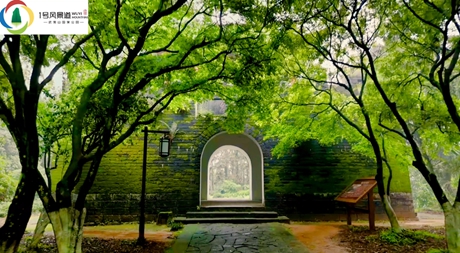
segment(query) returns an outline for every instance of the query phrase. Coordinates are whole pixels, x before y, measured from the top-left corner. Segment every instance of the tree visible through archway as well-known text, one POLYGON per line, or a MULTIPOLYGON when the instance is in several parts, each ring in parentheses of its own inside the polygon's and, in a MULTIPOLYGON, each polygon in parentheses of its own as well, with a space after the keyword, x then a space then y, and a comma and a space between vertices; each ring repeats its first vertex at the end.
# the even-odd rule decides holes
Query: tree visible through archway
POLYGON ((251 200, 251 162, 249 157, 245 151, 233 145, 225 145, 215 150, 211 156, 208 165, 208 199, 219 200, 231 199, 246 200, 251 200))

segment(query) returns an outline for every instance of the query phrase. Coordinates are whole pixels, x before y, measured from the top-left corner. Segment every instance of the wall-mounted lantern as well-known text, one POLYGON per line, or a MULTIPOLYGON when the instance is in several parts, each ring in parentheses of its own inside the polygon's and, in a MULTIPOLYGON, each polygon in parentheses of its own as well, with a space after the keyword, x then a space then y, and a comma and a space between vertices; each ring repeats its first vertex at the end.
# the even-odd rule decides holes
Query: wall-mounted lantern
POLYGON ((166 135, 160 138, 159 151, 159 155, 162 157, 168 157, 170 152, 171 141, 168 135, 166 135))

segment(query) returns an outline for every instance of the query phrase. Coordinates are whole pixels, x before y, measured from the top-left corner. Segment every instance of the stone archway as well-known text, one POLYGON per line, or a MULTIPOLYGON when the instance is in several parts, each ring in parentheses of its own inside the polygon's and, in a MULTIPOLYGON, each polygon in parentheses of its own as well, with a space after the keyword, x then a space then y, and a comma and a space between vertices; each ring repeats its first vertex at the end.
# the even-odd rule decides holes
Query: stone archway
POLYGON ((263 161, 263 153, 257 141, 251 136, 244 134, 229 134, 225 132, 221 132, 211 137, 205 145, 201 154, 200 171, 200 206, 264 206, 263 161), (225 191, 221 191, 219 187, 223 181, 236 185, 226 180, 227 173, 235 175, 237 173, 238 186, 241 189, 235 190, 231 195, 225 195, 225 191), (228 160, 229 156, 234 156, 234 159, 242 159, 232 164, 228 164, 228 160), (239 166, 237 170, 229 168, 232 166, 239 166), (219 157, 226 157, 226 161, 219 160, 219 157), (217 173, 220 178, 216 181, 217 173), (219 188, 218 193, 216 195, 216 188, 219 188), (225 171, 228 166, 230 171, 225 171))

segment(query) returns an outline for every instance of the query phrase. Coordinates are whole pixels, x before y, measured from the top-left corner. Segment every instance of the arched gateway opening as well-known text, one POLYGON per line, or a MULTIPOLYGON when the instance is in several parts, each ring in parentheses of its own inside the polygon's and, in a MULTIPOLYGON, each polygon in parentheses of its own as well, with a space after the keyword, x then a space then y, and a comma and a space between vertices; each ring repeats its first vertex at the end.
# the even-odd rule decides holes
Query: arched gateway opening
POLYGON ((223 132, 212 136, 204 147, 201 157, 200 182, 200 206, 261 206, 264 204, 263 179, 263 155, 260 147, 255 139, 245 134, 230 134, 223 132))

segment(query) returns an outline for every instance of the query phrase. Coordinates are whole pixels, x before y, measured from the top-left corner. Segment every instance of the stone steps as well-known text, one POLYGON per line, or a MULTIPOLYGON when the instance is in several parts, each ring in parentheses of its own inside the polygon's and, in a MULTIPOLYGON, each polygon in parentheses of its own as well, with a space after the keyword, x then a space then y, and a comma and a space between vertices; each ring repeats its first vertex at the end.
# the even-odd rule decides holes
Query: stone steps
POLYGON ((276 218, 278 217, 278 213, 273 211, 251 211, 247 212, 229 211, 202 211, 200 212, 187 212, 186 216, 188 217, 186 218, 223 218, 227 217, 238 218, 276 218))
POLYGON ((197 212, 252 212, 256 211, 261 212, 270 211, 274 211, 272 210, 267 210, 267 208, 263 207, 258 207, 230 206, 223 207, 221 206, 213 206, 209 207, 201 207, 200 210, 196 211, 197 212))
POLYGON ((229 223, 242 224, 261 223, 276 222, 289 224, 290 222, 289 218, 285 216, 279 216, 275 218, 247 218, 243 217, 233 218, 225 217, 203 218, 196 218, 178 217, 174 218, 174 222, 179 222, 184 224, 207 223, 229 223))
POLYGON ((243 211, 243 212, 248 211, 269 211, 271 210, 267 210, 264 204, 258 202, 248 201, 202 201, 200 204, 200 210, 203 211, 243 211))
POLYGON ((271 222, 290 223, 289 217, 283 216, 279 216, 277 212, 269 211, 199 211, 195 212, 187 212, 186 217, 178 217, 174 218, 174 222, 179 222, 184 224, 201 223, 244 223, 264 223, 271 222))

